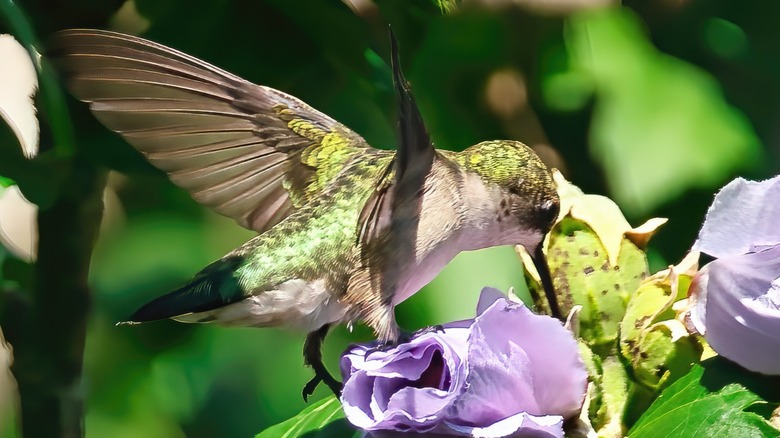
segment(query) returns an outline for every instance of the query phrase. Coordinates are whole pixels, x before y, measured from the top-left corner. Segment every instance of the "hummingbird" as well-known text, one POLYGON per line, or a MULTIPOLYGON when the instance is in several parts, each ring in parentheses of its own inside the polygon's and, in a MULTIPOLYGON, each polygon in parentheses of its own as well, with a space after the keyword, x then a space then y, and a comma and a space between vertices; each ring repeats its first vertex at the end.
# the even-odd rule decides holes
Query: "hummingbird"
POLYGON ((459 252, 503 245, 522 245, 534 257, 553 315, 561 318, 540 244, 559 213, 559 199, 549 170, 529 147, 515 140, 484 141, 459 152, 435 149, 401 68, 397 43, 391 31, 391 62, 398 107, 398 150, 373 149, 360 135, 289 94, 250 82, 182 52, 139 37, 107 31, 73 29, 56 33, 49 48, 73 95, 86 103, 103 125, 116 132, 198 201, 259 235, 205 267, 183 286, 140 307, 123 325, 166 319, 231 326, 298 328, 308 333, 303 349, 304 364, 312 367, 316 376, 303 388, 304 400, 323 382, 337 395, 342 387, 323 365, 320 348, 332 325, 362 321, 372 329, 381 345, 393 345, 404 337, 394 317, 394 307, 428 284, 459 252))

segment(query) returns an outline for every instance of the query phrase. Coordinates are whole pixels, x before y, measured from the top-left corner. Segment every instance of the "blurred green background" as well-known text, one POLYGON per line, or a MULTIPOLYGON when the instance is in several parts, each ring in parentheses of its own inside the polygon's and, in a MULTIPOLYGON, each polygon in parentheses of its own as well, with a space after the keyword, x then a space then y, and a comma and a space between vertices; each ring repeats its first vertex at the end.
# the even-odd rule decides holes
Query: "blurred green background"
MULTIPOLYGON (((18 0, 34 33, 42 41, 55 30, 74 27, 105 28, 140 34, 203 59, 252 81, 291 93, 350 127, 377 148, 395 147, 395 107, 388 58, 387 23, 391 23, 400 40, 402 62, 436 146, 457 151, 483 140, 509 138, 523 141, 585 191, 612 196, 634 226, 655 215, 671 219, 653 240, 649 253, 652 270, 677 262, 691 245, 715 190, 737 175, 761 180, 780 172, 780 3, 751 0, 642 0, 617 3, 606 0, 476 0, 459 2, 372 0, 331 1, 169 0, 18 0)), ((196 204, 122 140, 101 126, 82 104, 68 97, 69 115, 43 113, 40 163, 57 163, 50 128, 59 116, 71 120, 76 149, 88 164, 109 171, 104 199, 107 204, 88 279, 93 301, 88 313, 83 382, 88 437, 249 436, 300 411, 305 406, 299 391, 312 375, 301 363, 304 334, 268 329, 229 329, 164 322, 131 327, 114 327, 139 305, 179 285, 205 265, 252 237, 252 233, 196 204)), ((512 248, 504 247, 460 255, 429 285, 398 308, 398 320, 406 330, 472 316, 479 290, 484 286, 524 290, 521 266, 512 248)), ((15 180, 30 201, 49 203, 57 178, 25 168, 16 144, 6 140, 0 144, 0 175, 15 180)), ((19 251, 0 248, 3 291, 22 294, 35 279, 19 251)), ((372 334, 360 325, 351 333, 339 327, 325 344, 326 362, 335 372, 339 353, 351 342, 369 340, 372 334)), ((6 15, 0 33, 16 33, 20 25, 6 15)), ((4 211, 0 226, 13 219, 14 212, 4 211)), ((321 387, 316 398, 329 394, 321 387)))

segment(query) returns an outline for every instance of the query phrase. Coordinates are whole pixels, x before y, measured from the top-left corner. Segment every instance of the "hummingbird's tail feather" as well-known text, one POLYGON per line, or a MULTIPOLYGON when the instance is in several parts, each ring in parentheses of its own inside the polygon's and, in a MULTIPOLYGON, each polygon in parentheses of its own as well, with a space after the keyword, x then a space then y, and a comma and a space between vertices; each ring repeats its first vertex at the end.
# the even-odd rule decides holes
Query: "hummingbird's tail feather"
POLYGON ((196 285, 190 284, 160 297, 142 306, 131 315, 127 321, 122 321, 119 325, 129 325, 177 317, 187 314, 207 311, 227 304, 218 293, 213 293, 214 285, 208 281, 199 281, 196 285))
POLYGON ((129 325, 171 318, 187 322, 207 322, 202 318, 189 318, 181 316, 203 312, 218 308, 237 301, 244 298, 243 292, 234 273, 237 266, 241 261, 241 257, 226 257, 209 265, 196 275, 194 279, 184 286, 158 298, 142 306, 126 320, 116 325, 129 325))

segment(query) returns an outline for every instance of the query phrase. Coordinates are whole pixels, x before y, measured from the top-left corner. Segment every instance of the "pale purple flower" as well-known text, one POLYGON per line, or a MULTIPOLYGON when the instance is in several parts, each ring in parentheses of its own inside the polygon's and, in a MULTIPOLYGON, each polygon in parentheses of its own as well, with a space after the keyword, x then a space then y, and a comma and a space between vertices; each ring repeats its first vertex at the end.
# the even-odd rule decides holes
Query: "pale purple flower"
POLYGON ((736 178, 717 194, 693 249, 717 258, 698 273, 691 286, 690 295, 695 304, 690 315, 696 330, 704 335, 712 348, 719 354, 750 370, 766 374, 780 374, 780 176, 763 182, 754 182, 736 178))
POLYGON ((485 289, 482 293, 475 319, 446 324, 443 332, 433 331, 416 336, 408 342, 386 351, 373 351, 371 345, 355 345, 342 356, 341 367, 345 383, 341 401, 348 419, 357 427, 371 431, 407 431, 478 437, 499 437, 517 435, 563 436, 562 422, 579 412, 585 395, 587 375, 573 336, 555 319, 534 314, 522 304, 509 301, 504 295, 493 289, 485 289))

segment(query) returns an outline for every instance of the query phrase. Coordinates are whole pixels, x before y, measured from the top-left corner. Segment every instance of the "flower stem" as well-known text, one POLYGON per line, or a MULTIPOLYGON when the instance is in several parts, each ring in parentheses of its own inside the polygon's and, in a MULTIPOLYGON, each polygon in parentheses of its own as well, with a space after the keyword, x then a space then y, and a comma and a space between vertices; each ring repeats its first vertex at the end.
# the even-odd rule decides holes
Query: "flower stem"
POLYGON ((30 296, 29 313, 22 330, 14 330, 23 335, 11 340, 16 358, 12 371, 19 382, 22 410, 22 426, 25 436, 83 437, 83 392, 81 377, 88 311, 91 301, 87 281, 92 250, 98 232, 103 210, 102 194, 105 183, 105 173, 92 164, 75 157, 62 164, 71 167, 60 195, 49 208, 40 210, 38 218, 39 238, 38 259, 34 267, 34 280, 30 296))

